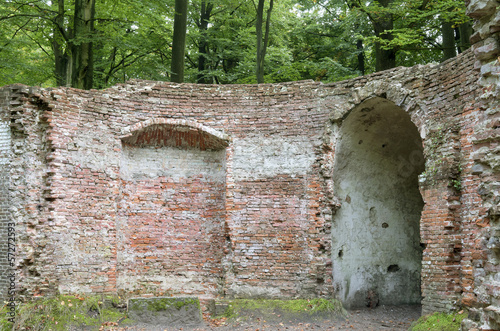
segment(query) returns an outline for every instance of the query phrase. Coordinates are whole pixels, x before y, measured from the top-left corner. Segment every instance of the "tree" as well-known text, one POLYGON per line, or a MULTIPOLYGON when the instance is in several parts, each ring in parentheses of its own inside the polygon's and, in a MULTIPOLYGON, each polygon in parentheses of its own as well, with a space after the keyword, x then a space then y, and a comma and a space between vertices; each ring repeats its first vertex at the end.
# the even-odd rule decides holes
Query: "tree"
POLYGON ((71 86, 82 89, 91 89, 93 86, 94 66, 92 37, 94 32, 95 0, 75 0, 75 10, 74 19, 73 38, 69 41, 72 49, 72 65, 71 86))
POLYGON ((207 77, 203 74, 206 69, 208 50, 208 38, 207 34, 208 26, 211 15, 213 9, 213 5, 211 1, 202 0, 200 7, 200 18, 196 23, 200 31, 200 37, 198 49, 199 53, 198 58, 198 72, 197 83, 209 83, 207 77))
POLYGON ((257 83, 264 83, 264 62, 269 41, 269 32, 270 26, 271 14, 273 7, 273 0, 270 0, 269 6, 267 12, 265 23, 265 32, 263 37, 263 22, 264 8, 265 0, 259 0, 256 9, 257 14, 256 17, 256 36, 257 40, 256 47, 256 71, 257 83))
POLYGON ((0 2, 0 86, 8 84, 19 83, 23 83, 29 85, 41 85, 51 81, 53 74, 51 58, 47 55, 46 50, 50 51, 50 45, 43 45, 44 48, 39 47, 32 39, 39 40, 41 34, 39 30, 29 34, 26 29, 35 30, 32 28, 37 22, 38 16, 31 16, 29 12, 23 11, 23 16, 14 14, 15 7, 13 3, 7 2, 0 2))
POLYGON ((172 0, 127 0, 126 5, 117 8, 118 4, 113 0, 101 0, 95 21, 96 22, 95 33, 93 37, 94 45, 94 88, 103 88, 135 78, 144 78, 154 80, 169 80, 171 66, 172 26, 173 10, 174 4, 172 0))
POLYGON ((53 3, 40 0, 32 2, 8 2, 2 9, 2 16, 0 20, 8 21, 19 26, 19 30, 24 34, 48 56, 51 48, 53 53, 54 73, 57 85, 69 85, 74 87, 88 89, 92 88, 93 68, 92 43, 91 37, 94 32, 93 28, 95 8, 95 0, 76 0, 74 8, 66 9, 64 0, 59 0, 53 3), (68 11, 74 13, 69 18, 65 16, 68 11))
POLYGON ((297 24, 294 30, 294 37, 302 40, 293 40, 296 45, 296 57, 302 61, 309 69, 310 78, 325 81, 335 81, 350 78, 373 71, 372 67, 370 41, 365 37, 372 34, 372 28, 364 13, 354 8, 343 0, 320 0, 313 2, 305 0, 301 2, 298 8, 300 12, 299 16, 305 20, 301 24, 297 24))
POLYGON ((446 59, 455 56, 458 46, 457 41, 462 39, 463 46, 458 50, 463 51, 467 46, 463 41, 470 36, 469 20, 465 14, 465 6, 462 0, 423 0, 418 2, 405 0, 381 0, 377 1, 355 0, 345 0, 354 15, 360 12, 367 16, 372 26, 373 32, 372 36, 365 36, 365 39, 373 41, 375 57, 375 71, 388 69, 396 66, 399 52, 420 50, 420 54, 425 54, 435 56, 438 52, 442 52, 442 58, 446 59), (455 31, 460 31, 457 26, 463 26, 463 38, 456 37, 455 31))
POLYGON ((174 29, 172 45, 171 77, 172 82, 182 83, 184 80, 185 47, 186 43, 187 14, 188 0, 175 0, 174 29))
POLYGON ((187 7, 186 26, 190 30, 184 37, 184 47, 174 47, 178 40, 173 31, 177 16, 173 10, 176 0, 101 0, 97 3, 92 0, 69 1, 65 0, 7 0, 0 3, 0 85, 19 82, 31 85, 54 86, 60 85, 87 88, 104 88, 134 78, 157 80, 173 80, 181 69, 184 81, 191 82, 229 84, 236 83, 277 82, 306 79, 313 79, 327 82, 346 79, 396 65, 410 66, 421 63, 438 62, 467 49, 471 28, 463 0, 381 0, 282 0, 278 2, 259 0, 192 0, 187 7), (389 65, 383 65, 384 59, 390 59, 389 65))
POLYGON ((0 47, 0 58, 6 61, 0 61, 1 83, 23 82, 32 85, 61 86, 70 86, 82 88, 102 88, 133 78, 147 77, 151 79, 164 80, 170 64, 170 55, 171 31, 169 22, 170 14, 164 0, 126 0, 126 5, 122 6, 113 0, 101 0, 97 12, 95 8, 95 0, 79 0, 75 2, 39 0, 13 0, 0 3, 0 41, 3 40, 5 47, 0 47), (16 54, 22 50, 23 55, 16 54))

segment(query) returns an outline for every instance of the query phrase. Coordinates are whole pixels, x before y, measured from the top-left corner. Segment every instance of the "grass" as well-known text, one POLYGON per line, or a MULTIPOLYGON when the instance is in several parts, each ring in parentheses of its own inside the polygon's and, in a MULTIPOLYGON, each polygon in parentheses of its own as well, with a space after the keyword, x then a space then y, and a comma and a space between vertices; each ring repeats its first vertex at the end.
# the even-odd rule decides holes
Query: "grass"
POLYGON ((228 307, 223 316, 231 320, 246 316, 251 312, 266 316, 268 318, 273 317, 270 315, 284 315, 290 318, 297 318, 322 315, 330 317, 346 317, 346 312, 341 303, 335 300, 321 299, 303 299, 287 300, 265 299, 235 299, 228 301, 228 307))
MULTIPOLYGON (((0 310, 0 330, 31 330, 35 331, 56 330, 66 330, 71 326, 86 326, 93 330, 100 330, 107 326, 115 326, 134 323, 127 316, 125 309, 121 308, 122 304, 118 296, 92 295, 87 296, 75 295, 61 295, 51 298, 43 298, 23 303, 16 307, 15 323, 8 322, 9 314, 9 307, 5 304, 0 310)), ((345 317, 346 313, 341 303, 335 300, 319 299, 278 300, 262 299, 237 299, 226 301, 228 308, 222 317, 229 320, 242 319, 252 316, 263 316, 270 319, 274 317, 294 319, 309 318, 319 318, 323 317, 332 318, 345 317)), ((174 306, 179 309, 187 302, 174 303, 174 306)))
POLYGON ((119 298, 115 296, 96 295, 90 296, 68 295, 58 295, 60 296, 49 298, 43 298, 20 304, 17 308, 13 325, 9 320, 8 308, 5 304, 0 311, 0 322, 1 330, 34 330, 38 331, 47 330, 67 330, 69 326, 94 326, 96 330, 103 325, 118 325, 117 323, 125 324, 131 322, 127 319, 126 312, 122 309, 117 307, 119 302, 119 298))
POLYGON ((460 330, 460 326, 463 319, 467 317, 467 314, 460 312, 455 314, 436 313, 429 315, 423 316, 411 327, 410 331, 426 331, 430 330, 449 331, 456 331, 460 330))

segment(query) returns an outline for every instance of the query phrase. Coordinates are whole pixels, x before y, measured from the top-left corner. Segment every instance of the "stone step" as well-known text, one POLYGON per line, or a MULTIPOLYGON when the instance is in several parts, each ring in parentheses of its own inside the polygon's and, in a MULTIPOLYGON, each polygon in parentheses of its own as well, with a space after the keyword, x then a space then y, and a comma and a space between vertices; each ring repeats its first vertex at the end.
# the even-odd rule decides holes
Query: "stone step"
POLYGON ((172 326, 176 325, 183 326, 197 326, 203 323, 200 307, 200 303, 198 297, 154 297, 150 298, 131 298, 128 302, 128 313, 130 318, 136 322, 152 325, 167 325, 172 326))

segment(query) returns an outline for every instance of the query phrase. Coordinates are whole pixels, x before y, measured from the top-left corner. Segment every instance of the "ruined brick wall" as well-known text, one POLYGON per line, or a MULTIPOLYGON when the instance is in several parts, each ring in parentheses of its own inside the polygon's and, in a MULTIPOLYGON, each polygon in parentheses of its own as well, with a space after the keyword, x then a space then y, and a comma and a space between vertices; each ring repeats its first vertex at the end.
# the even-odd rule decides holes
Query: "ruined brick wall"
MULTIPOLYGON (((39 229, 38 236, 52 238, 43 248, 37 242, 24 242, 19 258, 30 262, 20 266, 23 292, 27 296, 52 292, 55 288, 43 284, 56 284, 61 292, 122 291, 126 294, 190 293, 212 297, 221 293, 231 296, 289 296, 329 294, 327 254, 321 243, 329 240, 322 221, 316 221, 318 205, 314 200, 320 195, 320 177, 309 168, 314 161, 314 144, 319 144, 327 112, 317 121, 308 113, 315 107, 309 98, 316 96, 310 91, 318 85, 310 82, 272 86, 204 87, 163 83, 140 82, 135 85, 123 86, 100 92, 88 92, 66 89, 42 92, 39 98, 51 109, 40 109, 40 114, 51 127, 45 131, 51 148, 46 158, 48 179, 46 188, 48 207, 41 206, 40 222, 48 225, 39 229), (124 136, 129 129, 152 118, 190 119, 215 130, 230 132, 234 143, 224 151, 187 158, 178 173, 156 176, 159 169, 144 164, 139 178, 122 168, 126 163, 138 165, 148 159, 132 161, 124 136), (151 170, 156 173, 153 180, 141 181, 140 177, 151 170), (174 178, 191 171, 199 171, 190 177, 174 178), (37 258, 31 260, 26 257, 33 250, 37 258), (206 183, 207 173, 217 180, 206 183), (229 173, 220 180, 220 170, 229 173), (197 158, 201 165, 195 168, 197 158)), ((19 224, 27 222, 20 217, 19 224)))
MULTIPOLYGON (((50 142, 47 137, 50 130, 45 115, 48 106, 39 100, 37 88, 30 88, 23 86, 12 86, 3 90, 7 93, 9 103, 10 133, 11 145, 9 163, 9 213, 10 221, 16 223, 16 266, 25 270, 24 274, 20 273, 16 279, 16 287, 22 294, 24 281, 29 286, 35 283, 46 291, 56 291, 58 284, 41 278, 37 268, 32 264, 36 259, 43 263, 52 252, 50 245, 52 236, 45 233, 50 231, 50 225, 47 221, 49 205, 53 200, 50 195, 49 184, 50 178, 53 174, 47 165, 51 151, 50 142)), ((45 271, 55 273, 58 267, 53 264, 44 264, 45 271)))
POLYGON ((10 118, 8 110, 8 106, 10 105, 10 93, 6 91, 0 94, 0 251, 3 252, 0 258, 0 288, 1 290, 0 295, 5 298, 6 294, 5 291, 8 287, 8 279, 7 275, 8 265, 7 257, 8 247, 8 223, 10 222, 9 211, 9 164, 11 145, 10 122, 10 118))
POLYGON ((469 319, 463 323, 463 330, 479 329, 484 330, 500 329, 499 275, 500 251, 499 239, 500 203, 500 149, 499 145, 500 139, 500 41, 500 2, 495 0, 472 0, 466 2, 468 6, 467 14, 474 19, 474 28, 475 32, 471 38, 476 59, 475 67, 480 71, 480 78, 477 83, 481 87, 479 98, 481 106, 468 127, 473 132, 469 137, 467 144, 471 157, 468 161, 471 175, 467 180, 477 183, 477 194, 472 198, 476 207, 468 216, 478 227, 467 232, 470 239, 471 260, 474 262, 467 267, 471 276, 468 285, 474 291, 464 297, 464 301, 471 309, 469 313, 469 319))
MULTIPOLYGON (((12 218, 16 221, 19 234, 18 275, 21 294, 27 297, 63 292, 117 292, 125 296, 143 295, 190 294, 202 297, 330 297, 337 294, 331 255, 339 254, 336 235, 336 213, 348 200, 335 191, 334 174, 336 151, 344 121, 356 107, 372 100, 380 100, 406 112, 420 134, 425 160, 425 171, 418 180, 425 205, 420 223, 420 237, 423 247, 421 287, 425 311, 448 310, 460 305, 463 297, 474 296, 476 237, 486 210, 477 205, 480 181, 471 161, 472 137, 480 120, 477 81, 473 54, 468 52, 442 64, 401 68, 327 85, 310 81, 278 84, 222 86, 136 81, 101 91, 82 91, 68 88, 17 91, 19 102, 9 108, 11 117, 12 157, 10 165, 12 218)), ((399 161, 404 169, 416 166, 410 158, 399 161)))

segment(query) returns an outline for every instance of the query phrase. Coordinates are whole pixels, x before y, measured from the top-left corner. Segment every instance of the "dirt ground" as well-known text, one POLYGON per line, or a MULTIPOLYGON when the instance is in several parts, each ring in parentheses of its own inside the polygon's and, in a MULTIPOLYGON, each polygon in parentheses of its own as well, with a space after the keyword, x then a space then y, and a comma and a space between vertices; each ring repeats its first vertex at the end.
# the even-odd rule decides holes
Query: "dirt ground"
POLYGON ((217 326, 208 324, 195 327, 180 326, 176 327, 168 326, 164 326, 138 325, 133 327, 112 329, 116 330, 139 331, 161 331, 165 330, 172 331, 176 330, 203 331, 251 331, 298 330, 296 331, 307 330, 364 330, 368 331, 373 330, 408 330, 412 322, 416 321, 421 315, 421 306, 380 306, 373 309, 371 308, 350 310, 347 319, 335 320, 314 320, 288 321, 279 319, 279 318, 268 321, 260 317, 253 316, 247 320, 231 323, 227 323, 217 326))

